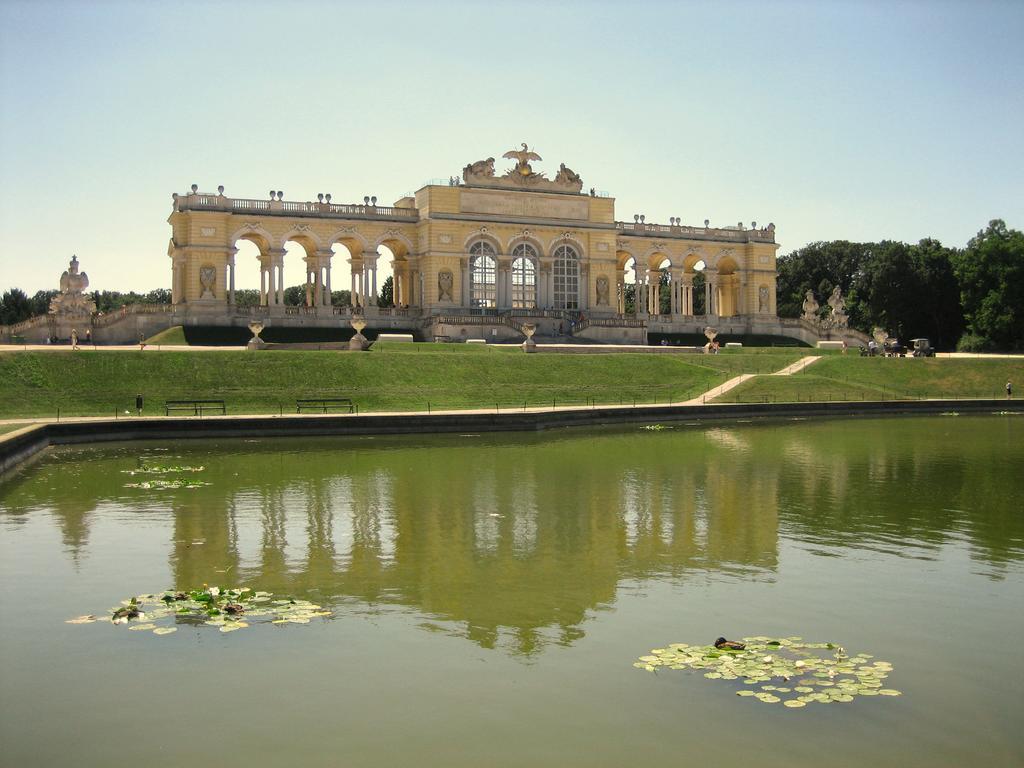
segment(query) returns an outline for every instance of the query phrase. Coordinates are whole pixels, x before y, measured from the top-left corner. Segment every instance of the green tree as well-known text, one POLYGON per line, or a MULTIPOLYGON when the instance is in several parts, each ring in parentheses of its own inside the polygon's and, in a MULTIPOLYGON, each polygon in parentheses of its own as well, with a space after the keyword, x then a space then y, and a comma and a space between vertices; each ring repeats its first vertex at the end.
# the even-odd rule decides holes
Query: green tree
POLYGON ((34 294, 31 299, 31 316, 48 314, 51 300, 60 292, 56 290, 49 290, 47 291, 39 291, 34 294))
POLYGON ((380 294, 377 303, 379 307, 394 307, 394 281, 392 276, 388 276, 381 285, 380 294))
POLYGON ((705 314, 705 301, 706 303, 705 289, 706 279, 703 270, 694 273, 692 293, 693 297, 693 315, 701 315, 705 314))
POLYGON ((260 300, 260 292, 256 289, 237 289, 235 292, 235 306, 242 308, 247 308, 259 306, 260 300))
POLYGON ((32 305, 25 292, 17 288, 12 288, 4 293, 0 299, 0 324, 7 325, 21 322, 32 316, 32 305))
POLYGON ((956 254, 953 263, 953 269, 960 283, 963 312, 968 334, 976 338, 975 344, 983 348, 1016 350, 1024 348, 1024 233, 1007 228, 1004 221, 996 219, 969 241, 965 250, 956 254))
POLYGON ((814 242, 798 250, 779 258, 777 264, 777 304, 779 317, 799 317, 802 313, 802 305, 807 291, 812 289, 820 305, 826 307, 825 301, 838 284, 847 300, 847 309, 852 323, 856 328, 863 324, 861 308, 857 304, 856 293, 852 290, 867 256, 868 245, 846 241, 814 242))

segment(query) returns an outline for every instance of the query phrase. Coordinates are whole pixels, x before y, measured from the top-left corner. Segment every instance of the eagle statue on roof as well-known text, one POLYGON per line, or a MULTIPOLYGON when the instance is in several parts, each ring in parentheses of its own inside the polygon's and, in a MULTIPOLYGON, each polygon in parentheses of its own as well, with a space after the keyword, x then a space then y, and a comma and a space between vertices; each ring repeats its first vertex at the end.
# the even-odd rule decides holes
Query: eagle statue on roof
POLYGON ((503 154, 503 158, 516 160, 517 164, 515 168, 510 170, 508 175, 518 174, 524 177, 531 177, 535 175, 530 164, 531 160, 542 161, 541 156, 535 152, 531 151, 526 143, 522 143, 522 150, 512 150, 503 154))

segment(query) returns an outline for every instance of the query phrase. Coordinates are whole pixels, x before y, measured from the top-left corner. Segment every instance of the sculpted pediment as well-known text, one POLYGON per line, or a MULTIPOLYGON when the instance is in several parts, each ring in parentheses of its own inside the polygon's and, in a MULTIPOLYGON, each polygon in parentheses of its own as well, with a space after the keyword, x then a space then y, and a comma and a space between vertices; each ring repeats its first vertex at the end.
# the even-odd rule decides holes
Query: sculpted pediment
POLYGON ((542 161, 541 156, 528 148, 527 144, 523 143, 520 150, 511 150, 503 154, 503 158, 514 160, 516 164, 500 176, 495 175, 494 161, 493 157, 467 164, 463 170, 463 180, 465 184, 475 186, 529 190, 580 193, 583 185, 581 177, 562 163, 554 179, 548 179, 545 173, 534 170, 530 161, 542 161))

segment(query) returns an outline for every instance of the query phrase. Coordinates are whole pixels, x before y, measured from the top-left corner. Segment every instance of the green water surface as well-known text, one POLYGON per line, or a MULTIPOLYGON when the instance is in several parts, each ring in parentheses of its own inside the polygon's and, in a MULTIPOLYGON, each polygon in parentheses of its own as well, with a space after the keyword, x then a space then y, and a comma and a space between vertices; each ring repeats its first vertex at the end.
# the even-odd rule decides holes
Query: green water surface
POLYGON ((0 484, 0 766, 750 766, 1018 766, 1024 763, 1024 416, 831 421, 498 435, 129 443, 55 449, 0 484), (635 658, 672 642, 708 644, 719 636, 776 635, 835 642, 894 663, 887 684, 904 695, 790 709, 735 696, 739 682, 705 679, 698 671, 636 670, 635 658), (334 612, 307 625, 257 626, 227 635, 200 625, 161 637, 108 624, 68 625, 66 618, 106 611, 128 595, 206 584, 244 585, 312 600, 334 612), (191 477, 209 486, 171 490, 127 488, 140 462, 205 466, 191 477))

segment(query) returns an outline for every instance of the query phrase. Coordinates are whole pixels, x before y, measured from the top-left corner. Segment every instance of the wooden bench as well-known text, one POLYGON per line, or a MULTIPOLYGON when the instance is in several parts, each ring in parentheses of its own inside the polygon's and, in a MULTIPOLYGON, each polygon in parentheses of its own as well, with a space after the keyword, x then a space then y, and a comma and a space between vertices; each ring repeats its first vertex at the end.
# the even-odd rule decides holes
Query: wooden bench
POLYGON ((190 412, 192 415, 201 416, 208 411, 215 412, 226 415, 225 401, 221 400, 170 400, 165 402, 165 415, 169 415, 173 411, 179 411, 190 412))
POLYGON ((300 413, 306 410, 315 410, 322 413, 327 413, 332 409, 345 410, 349 413, 358 413, 357 407, 350 398, 309 398, 309 399, 296 399, 296 413, 300 413))

